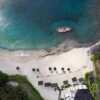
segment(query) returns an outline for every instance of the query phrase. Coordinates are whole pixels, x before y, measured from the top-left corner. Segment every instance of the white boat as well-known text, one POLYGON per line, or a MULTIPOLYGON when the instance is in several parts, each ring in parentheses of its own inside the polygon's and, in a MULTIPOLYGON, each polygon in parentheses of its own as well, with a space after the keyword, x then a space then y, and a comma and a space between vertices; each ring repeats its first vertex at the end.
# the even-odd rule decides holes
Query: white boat
POLYGON ((72 28, 68 27, 59 27, 57 30, 57 32, 62 33, 68 32, 72 31, 72 28))

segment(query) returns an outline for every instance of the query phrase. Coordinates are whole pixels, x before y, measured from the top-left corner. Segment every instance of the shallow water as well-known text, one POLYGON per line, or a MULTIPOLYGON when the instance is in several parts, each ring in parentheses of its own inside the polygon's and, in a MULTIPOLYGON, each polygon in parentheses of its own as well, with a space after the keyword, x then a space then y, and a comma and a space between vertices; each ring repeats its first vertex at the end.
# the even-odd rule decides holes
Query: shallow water
POLYGON ((98 25, 97 27, 97 23, 98 21, 95 17, 95 15, 93 11, 95 4, 95 0, 8 0, 4 0, 4 2, 1 1, 3 0, 0 0, 1 4, 0 5, 0 47, 4 48, 13 49, 44 49, 53 47, 58 45, 67 39, 74 40, 78 42, 83 44, 85 43, 89 43, 93 42, 97 39, 100 35, 96 33, 98 25), (57 33, 56 30, 59 26, 65 26, 72 27, 73 31, 69 33, 65 33, 63 34, 57 33))

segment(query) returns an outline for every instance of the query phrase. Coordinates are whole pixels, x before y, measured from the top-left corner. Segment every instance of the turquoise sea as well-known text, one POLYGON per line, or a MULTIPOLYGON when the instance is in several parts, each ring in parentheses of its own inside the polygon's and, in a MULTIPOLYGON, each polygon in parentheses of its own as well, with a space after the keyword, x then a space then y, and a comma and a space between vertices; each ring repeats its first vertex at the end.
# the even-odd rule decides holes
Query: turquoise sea
POLYGON ((58 45, 67 39, 76 41, 82 44, 87 43, 87 44, 90 43, 97 41, 99 38, 100 40, 100 34, 97 32, 98 28, 98 20, 96 17, 95 10, 96 4, 96 0, 4 0, 4 2, 3 3, 2 0, 0 2, 0 46, 1 48, 14 49, 25 49, 23 50, 30 49, 44 49, 53 47, 58 45), (72 28, 72 32, 68 33, 60 33, 56 32, 56 29, 61 26, 67 26, 72 28))

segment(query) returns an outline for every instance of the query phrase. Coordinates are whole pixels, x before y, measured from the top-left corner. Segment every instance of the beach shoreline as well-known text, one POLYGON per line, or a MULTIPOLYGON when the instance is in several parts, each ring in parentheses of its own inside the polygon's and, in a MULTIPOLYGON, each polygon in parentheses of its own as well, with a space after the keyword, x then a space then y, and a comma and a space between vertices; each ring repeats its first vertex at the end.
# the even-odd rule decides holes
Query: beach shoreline
POLYGON ((11 58, 16 57, 14 58, 18 57, 22 57, 20 58, 24 57, 29 59, 30 58, 37 59, 41 59, 47 56, 60 55, 63 53, 69 52, 74 49, 85 48, 91 48, 97 46, 95 45, 100 45, 100 41, 99 41, 94 44, 87 45, 81 46, 79 45, 81 44, 76 43, 73 41, 68 44, 68 41, 67 41, 63 43, 57 47, 48 49, 44 49, 36 50, 35 49, 31 50, 14 50, 2 49, 1 47, 0 52, 0 58, 3 57, 1 58, 6 57, 13 57, 11 58))

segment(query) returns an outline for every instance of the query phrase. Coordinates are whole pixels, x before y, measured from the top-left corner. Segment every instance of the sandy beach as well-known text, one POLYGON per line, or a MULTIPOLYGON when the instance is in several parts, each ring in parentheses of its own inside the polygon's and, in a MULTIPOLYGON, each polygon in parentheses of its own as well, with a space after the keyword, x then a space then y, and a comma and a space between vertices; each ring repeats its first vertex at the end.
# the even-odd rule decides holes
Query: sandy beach
POLYGON ((52 55, 44 56, 48 53, 44 51, 38 52, 30 52, 14 51, 14 52, 3 50, 0 53, 0 70, 11 75, 19 74, 22 75, 26 75, 26 76, 31 83, 40 93, 44 98, 46 100, 57 100, 58 96, 58 93, 51 89, 50 90, 46 89, 43 87, 39 87, 37 83, 38 83, 38 81, 42 80, 45 82, 49 82, 58 83, 60 87, 61 86, 63 81, 67 79, 70 83, 71 84, 72 84, 71 79, 73 77, 78 77, 76 78, 84 77, 85 73, 92 71, 93 71, 93 64, 90 58, 91 58, 90 53, 89 55, 90 48, 91 47, 87 48, 75 48, 69 51, 56 54, 52 55), (49 66, 50 67, 53 69, 55 67, 57 68, 57 72, 53 71, 53 73, 52 74, 49 70, 49 66), (36 73, 32 72, 33 67, 34 68, 37 69, 37 67, 40 71, 39 73, 35 72, 36 73), (63 73, 61 69, 62 67, 65 68, 66 72, 67 73, 63 73), (67 68, 69 68, 71 69, 71 73, 70 74, 67 70, 67 68), (17 65, 18 66, 20 67, 20 70, 16 70, 17 65), (48 96, 49 94, 49 98, 48 96))

